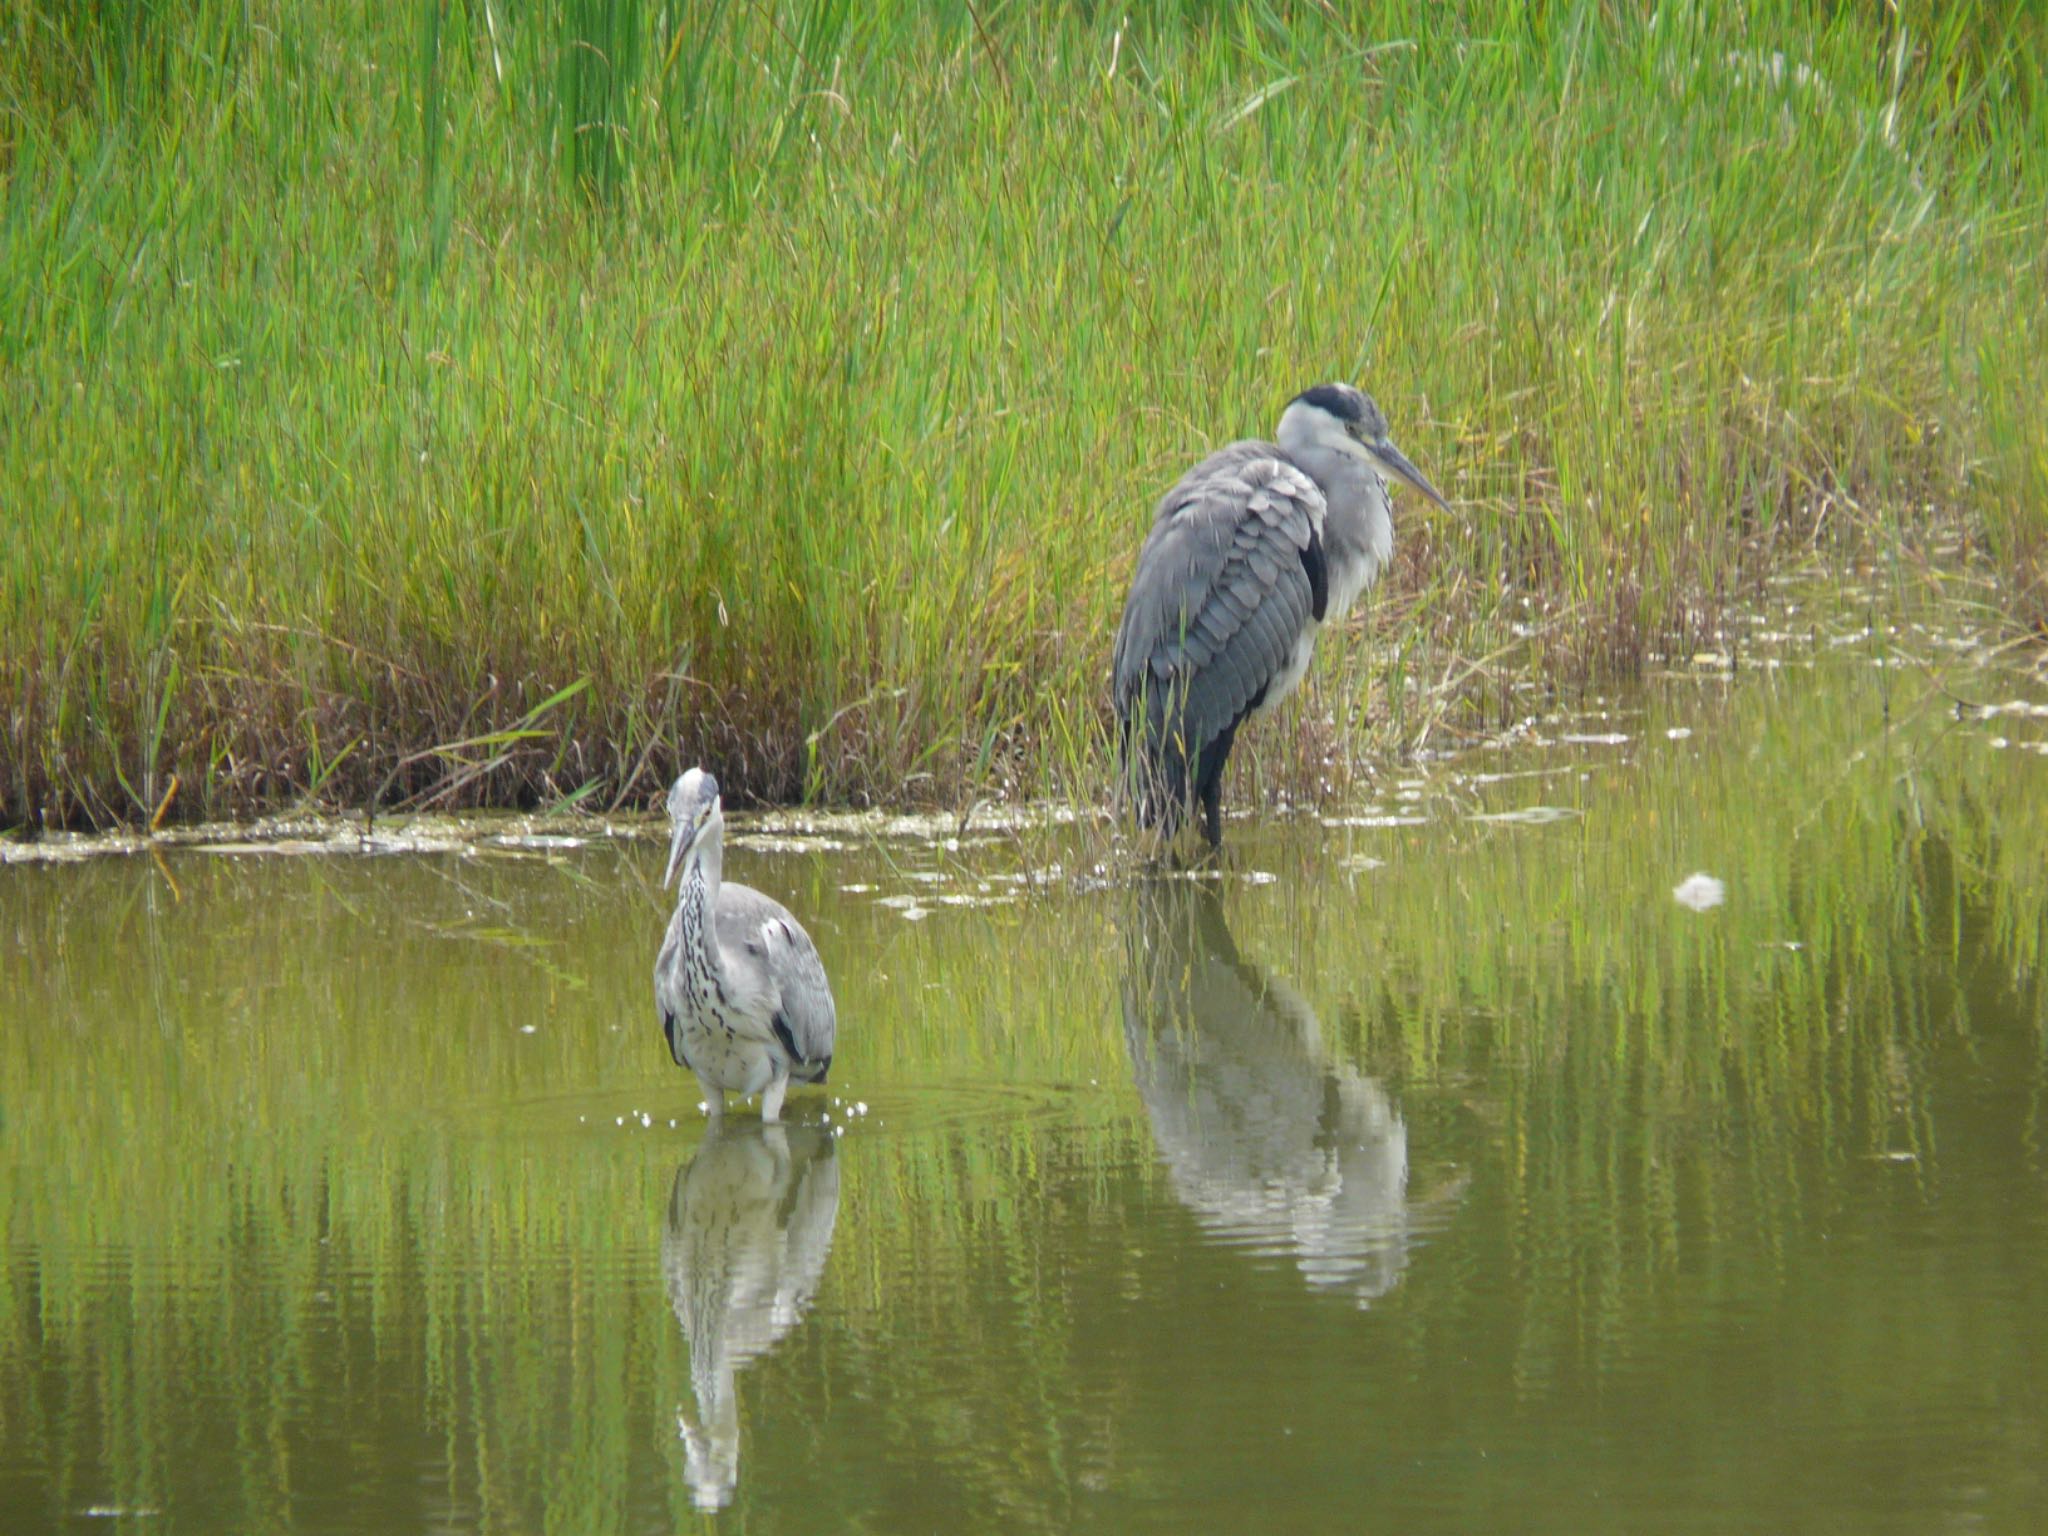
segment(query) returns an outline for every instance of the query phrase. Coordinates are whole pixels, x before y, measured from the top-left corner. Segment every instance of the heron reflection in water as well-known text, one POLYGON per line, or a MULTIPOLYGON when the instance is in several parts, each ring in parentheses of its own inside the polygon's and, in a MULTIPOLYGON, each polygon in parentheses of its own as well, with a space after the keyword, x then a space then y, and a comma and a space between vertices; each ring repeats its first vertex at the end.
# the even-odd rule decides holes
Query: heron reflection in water
POLYGON ((1224 917, 1219 893, 1210 882, 1168 878, 1142 884, 1128 934, 1123 1012, 1134 1078, 1174 1193, 1208 1232, 1256 1253, 1291 1258, 1313 1288, 1347 1291, 1363 1306, 1388 1293, 1402 1277, 1416 1233, 1447 1214, 1462 1192, 1462 1180, 1410 1203, 1407 1127, 1381 1083, 1329 1057, 1315 1013, 1294 987, 1241 959, 1224 917))
POLYGON ((741 1448, 735 1374, 791 1331, 810 1308, 829 1254, 839 1197, 839 1178, 832 1134, 820 1127, 713 1120, 697 1153, 676 1171, 662 1246, 662 1268, 671 1305, 689 1343, 696 1416, 677 1408, 678 1429, 685 1448, 685 1474, 697 1509, 711 1511, 729 1505, 737 1485, 741 1448))

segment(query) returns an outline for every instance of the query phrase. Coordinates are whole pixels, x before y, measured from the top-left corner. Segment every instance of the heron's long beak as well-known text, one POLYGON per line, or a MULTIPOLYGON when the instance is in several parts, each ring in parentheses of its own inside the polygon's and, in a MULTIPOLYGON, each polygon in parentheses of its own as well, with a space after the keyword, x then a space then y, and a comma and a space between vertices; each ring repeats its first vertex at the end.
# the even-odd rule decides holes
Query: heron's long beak
POLYGON ((696 831, 702 826, 701 821, 695 824, 678 822, 673 831, 670 855, 661 885, 665 890, 672 882, 683 859, 694 840, 696 831))
POLYGON ((1406 484, 1423 494, 1445 511, 1450 511, 1447 501, 1422 472, 1388 439, 1375 444, 1368 444, 1368 450, 1380 465, 1406 484))

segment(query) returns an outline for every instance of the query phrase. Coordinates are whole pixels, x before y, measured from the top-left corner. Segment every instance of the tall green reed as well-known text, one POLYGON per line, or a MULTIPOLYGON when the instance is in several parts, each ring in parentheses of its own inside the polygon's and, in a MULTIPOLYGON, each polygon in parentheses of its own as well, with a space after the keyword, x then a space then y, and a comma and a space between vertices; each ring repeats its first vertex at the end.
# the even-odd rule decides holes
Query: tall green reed
POLYGON ((2002 561, 2040 521, 2013 438, 2025 360, 1988 340, 2038 329, 2044 134, 2025 77, 2041 56, 2039 30, 1981 7, 1896 19, 1791 7, 1658 10, 1380 7, 1370 17, 1170 6, 1041 14, 938 5, 582 6, 455 0, 390 14, 265 4, 154 9, 128 32, 35 6, 11 12, 0 291, 0 483, 17 515, 0 641, 32 664, 0 676, 0 817, 130 819, 148 756, 184 785, 172 814, 249 809, 306 794, 419 801, 451 788, 431 747, 516 728, 539 701, 588 678, 578 709, 460 790, 466 803, 645 796, 685 758, 714 758, 736 793, 850 799, 1028 792, 1100 778, 1106 642, 1151 501, 1190 457, 1224 437, 1259 432, 1302 383, 1355 371, 1459 507, 1450 518, 1402 510, 1398 567, 1364 620, 1370 666, 1329 673, 1348 758, 1401 728, 1377 670, 1480 681, 1500 655, 1560 678, 1634 671, 1657 651, 1697 644, 1775 561, 1822 538, 1951 515, 1985 519, 2002 561), (152 628, 152 549, 185 583, 167 629, 152 628))

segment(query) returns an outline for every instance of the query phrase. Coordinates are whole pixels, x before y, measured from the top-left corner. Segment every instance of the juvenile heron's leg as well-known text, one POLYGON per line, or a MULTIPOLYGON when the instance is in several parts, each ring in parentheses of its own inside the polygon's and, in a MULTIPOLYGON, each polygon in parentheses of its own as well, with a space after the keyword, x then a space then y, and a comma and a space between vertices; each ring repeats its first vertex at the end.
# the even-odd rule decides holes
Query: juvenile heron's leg
POLYGON ((789 1080, 786 1074, 778 1072, 763 1091, 761 1101, 762 1119, 765 1124, 777 1123, 789 1080))
POLYGON ((713 1121, 719 1120, 723 1115, 725 1107, 725 1094, 723 1090, 700 1078, 700 1084, 705 1091, 707 1115, 713 1121))

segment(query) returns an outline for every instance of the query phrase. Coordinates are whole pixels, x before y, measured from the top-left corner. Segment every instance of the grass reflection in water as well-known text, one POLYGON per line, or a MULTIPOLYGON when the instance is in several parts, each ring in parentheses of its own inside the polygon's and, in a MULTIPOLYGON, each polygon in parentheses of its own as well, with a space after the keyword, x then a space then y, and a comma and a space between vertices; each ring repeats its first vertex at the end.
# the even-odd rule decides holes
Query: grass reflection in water
POLYGON ((774 1529, 911 1528, 968 1512, 1007 1528, 1326 1527, 1366 1511, 1413 1529, 1721 1526, 2028 1529, 2048 1517, 2048 1171, 2043 1162, 2043 765, 2029 716, 1958 722, 1947 701, 1894 695, 1889 726, 1866 671, 1764 677, 1717 701, 1676 686, 1608 705, 1604 744, 1540 745, 1413 767, 1348 826, 1274 817, 1233 828, 1236 861, 1214 890, 1008 882, 1009 874, 1091 862, 1087 828, 1027 828, 972 848, 851 836, 780 854, 734 846, 733 871, 804 914, 841 994, 842 1061, 777 1149, 744 1120, 732 1149, 708 1143, 647 1010, 646 970, 665 915, 651 839, 358 858, 162 854, 0 870, 5 1279, 0 1284, 0 1497, 21 1530, 54 1529, 87 1508, 156 1509, 154 1528, 608 1530, 684 1527, 730 1486, 733 1516, 774 1529), (696 1283, 724 1252, 726 1296, 768 1317, 700 1346, 696 1283), (691 1227, 699 1169, 735 1212, 721 1240, 691 1227), (1695 870, 1724 881, 1721 906, 1690 911, 1670 893, 1695 870), (985 880, 1019 893, 1000 905, 944 905, 985 880))

